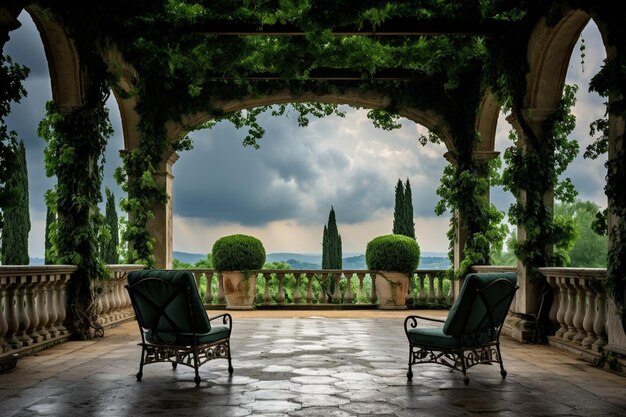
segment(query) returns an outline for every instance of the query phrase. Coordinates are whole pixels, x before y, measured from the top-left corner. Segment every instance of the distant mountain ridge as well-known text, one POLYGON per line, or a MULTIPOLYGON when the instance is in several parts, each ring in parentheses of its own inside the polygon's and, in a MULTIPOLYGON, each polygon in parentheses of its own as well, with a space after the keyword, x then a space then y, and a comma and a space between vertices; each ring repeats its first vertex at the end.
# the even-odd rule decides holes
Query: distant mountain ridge
MULTIPOLYGON (((292 269, 321 269, 321 254, 307 254, 284 252, 270 253, 266 255, 266 262, 285 262, 289 264, 292 269)), ((430 252, 422 252, 420 259, 419 269, 448 269, 451 265, 446 253, 430 252)), ((342 261, 343 269, 367 269, 364 255, 356 253, 346 253, 342 261)), ((200 254, 174 251, 173 257, 178 260, 185 263, 193 264, 198 261, 206 258, 206 254, 200 254)))

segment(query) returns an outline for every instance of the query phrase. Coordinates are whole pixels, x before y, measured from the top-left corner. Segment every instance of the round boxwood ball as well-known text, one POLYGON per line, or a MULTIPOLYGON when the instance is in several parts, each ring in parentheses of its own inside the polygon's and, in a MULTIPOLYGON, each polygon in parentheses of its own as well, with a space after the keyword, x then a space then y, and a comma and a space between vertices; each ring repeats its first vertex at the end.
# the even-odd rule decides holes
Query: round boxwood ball
POLYGON ((265 262, 266 258, 266 253, 262 242, 253 236, 238 234, 221 237, 215 242, 212 249, 212 259, 214 267, 219 271, 244 271, 257 270, 261 269, 265 262))
POLYGON ((404 235, 391 234, 377 237, 368 242, 365 255, 367 265, 369 270, 393 271, 409 273, 413 272, 419 264, 420 254, 420 249, 418 243, 413 239, 404 235))

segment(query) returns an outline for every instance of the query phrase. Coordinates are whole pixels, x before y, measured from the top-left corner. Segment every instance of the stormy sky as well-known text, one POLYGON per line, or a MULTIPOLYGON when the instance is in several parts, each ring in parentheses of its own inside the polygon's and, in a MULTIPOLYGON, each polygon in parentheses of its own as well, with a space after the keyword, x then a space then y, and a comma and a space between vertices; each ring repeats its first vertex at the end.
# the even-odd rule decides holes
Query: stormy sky
MULTIPOLYGON (((346 118, 334 116, 312 120, 307 128, 298 127, 295 111, 281 117, 261 116, 261 124, 267 130, 258 150, 241 146, 245 131, 235 129, 229 122, 221 122, 212 129, 193 132, 194 150, 182 152, 174 167, 174 250, 207 254, 218 237, 234 233, 247 233, 261 238, 268 252, 320 253, 322 231, 332 205, 335 210, 344 253, 363 253, 367 242, 378 235, 391 233, 395 185, 398 179, 409 179, 412 187, 417 239, 423 252, 446 252, 448 244, 445 234, 448 227, 448 216, 438 217, 432 212, 438 199, 435 192, 445 165, 445 146, 430 144, 422 147, 416 139, 427 130, 406 119, 401 120, 402 128, 389 132, 375 128, 366 116, 367 109, 356 109, 345 106, 346 118)), ((13 107, 7 123, 26 143, 29 180, 30 210, 32 227, 29 239, 30 257, 43 257, 45 213, 43 195, 57 180, 45 176, 43 157, 44 142, 36 133, 38 123, 44 116, 45 102, 51 99, 49 73, 41 39, 29 16, 24 11, 20 16, 22 27, 12 32, 3 52, 19 63, 28 66, 31 72, 24 85, 29 95, 13 107)), ((593 140, 589 137, 589 123, 604 114, 603 100, 596 94, 587 93, 589 80, 598 70, 605 56, 596 27, 591 23, 582 34, 586 47, 583 65, 577 44, 569 68, 567 83, 579 85, 576 107, 577 127, 572 136, 581 144, 581 153, 564 175, 571 177, 583 200, 592 200, 604 208, 607 202, 603 191, 605 174, 604 160, 590 161, 582 158, 583 149, 593 140)), ((108 104, 115 133, 107 145, 104 185, 114 192, 118 202, 123 193, 113 178, 113 171, 120 165, 119 152, 123 146, 120 117, 114 98, 110 98, 108 104)), ((500 116, 495 150, 503 151, 512 144, 507 138, 510 125, 500 116)), ((492 191, 492 200, 499 209, 506 211, 513 200, 510 195, 497 188, 492 191)))

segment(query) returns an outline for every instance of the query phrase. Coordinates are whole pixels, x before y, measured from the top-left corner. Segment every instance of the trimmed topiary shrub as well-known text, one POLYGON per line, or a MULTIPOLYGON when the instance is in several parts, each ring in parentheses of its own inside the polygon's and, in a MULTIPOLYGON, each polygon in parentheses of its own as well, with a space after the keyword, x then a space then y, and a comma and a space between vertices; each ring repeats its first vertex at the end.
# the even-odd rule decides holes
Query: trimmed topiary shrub
POLYGON ((365 255, 366 263, 369 270, 394 271, 408 273, 413 272, 419 264, 420 254, 420 249, 418 244, 414 239, 401 235, 392 234, 377 237, 368 242, 365 255))
POLYGON ((220 271, 244 271, 257 270, 261 269, 265 262, 266 258, 266 253, 262 242, 253 236, 238 234, 221 237, 215 242, 212 249, 212 257, 214 268, 220 271))

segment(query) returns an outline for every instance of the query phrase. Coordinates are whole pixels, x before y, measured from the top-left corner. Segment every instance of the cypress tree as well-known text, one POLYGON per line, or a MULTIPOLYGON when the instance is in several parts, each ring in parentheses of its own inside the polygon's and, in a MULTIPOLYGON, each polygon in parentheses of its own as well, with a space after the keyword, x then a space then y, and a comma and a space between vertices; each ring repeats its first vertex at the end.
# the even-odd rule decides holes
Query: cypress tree
POLYGON ((405 196, 404 187, 402 182, 399 178, 395 190, 395 204, 394 208, 393 229, 393 234, 403 234, 404 212, 404 203, 405 201, 404 194, 405 196))
POLYGON ((329 255, 328 257, 329 252, 328 231, 327 225, 324 225, 323 233, 322 250, 322 266, 321 264, 322 269, 329 269, 329 255))
POLYGON ((4 210, 4 219, 5 223, 2 233, 2 247, 1 245, 2 264, 7 265, 28 265, 30 261, 28 251, 28 237, 31 227, 29 212, 29 203, 28 186, 27 167, 24 142, 20 141, 17 145, 15 151, 15 167, 7 181, 6 185, 7 189, 14 190, 17 199, 15 205, 9 207, 4 210))
POLYGON ((101 256, 104 262, 108 264, 118 264, 119 262, 118 247, 119 243, 118 216, 116 210, 114 194, 107 188, 105 188, 106 198, 105 220, 104 221, 108 227, 110 232, 110 238, 102 242, 101 247, 101 256))
MULTIPOLYGON (((341 237, 338 232, 338 231, 334 209, 331 205, 328 222, 324 227, 323 238, 322 269, 342 269, 342 248, 341 237)), ((327 292, 328 298, 330 301, 335 289, 335 283, 334 279, 330 279, 328 284, 327 292)))
POLYGON ((416 239, 415 232, 415 228, 413 208, 412 199, 412 193, 409 181, 409 179, 407 178, 404 189, 403 217, 403 228, 404 230, 402 234, 413 239, 416 239))
POLYGON ((336 218, 334 209, 331 205, 331 210, 329 215, 328 226, 328 233, 329 251, 328 255, 329 259, 329 269, 342 269, 342 250, 341 237, 338 231, 336 223, 336 218))

